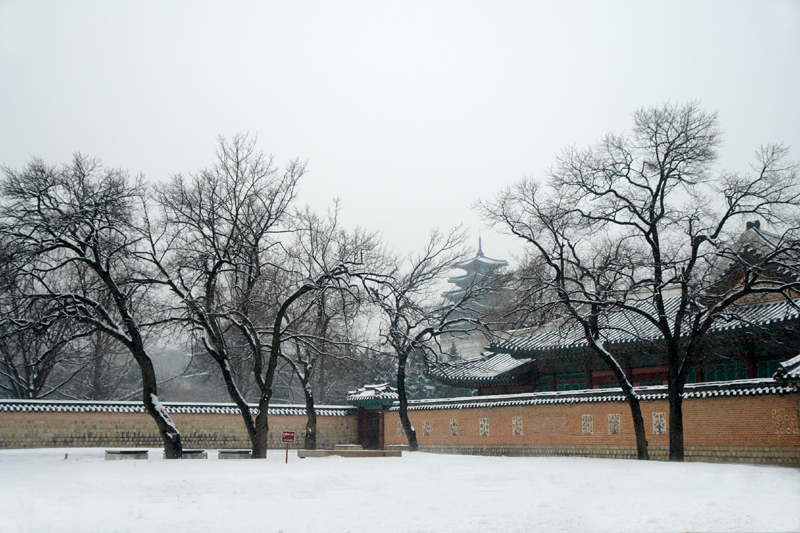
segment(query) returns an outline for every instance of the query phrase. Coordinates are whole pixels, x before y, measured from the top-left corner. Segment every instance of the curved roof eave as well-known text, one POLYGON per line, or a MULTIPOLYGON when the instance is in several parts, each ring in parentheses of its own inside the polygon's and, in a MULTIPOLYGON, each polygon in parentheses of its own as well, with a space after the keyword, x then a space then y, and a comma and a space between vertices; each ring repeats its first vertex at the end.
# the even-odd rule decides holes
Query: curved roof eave
MULTIPOLYGON (((752 305, 742 309, 741 318, 728 322, 720 322, 707 333, 707 338, 736 338, 759 333, 766 329, 776 327, 783 324, 800 323, 800 313, 787 302, 769 302, 752 305)), ((565 332, 553 331, 520 339, 513 339, 490 345, 489 351, 499 354, 508 354, 517 359, 576 354, 591 350, 584 337, 569 331, 565 332)), ((612 349, 619 349, 654 346, 665 342, 656 330, 648 335, 638 335, 632 339, 632 334, 619 325, 619 329, 608 329, 616 339, 605 340, 604 345, 612 349), (627 334, 629 338, 619 338, 627 334)), ((632 330, 648 331, 643 327, 632 327, 632 330)), ((616 319, 612 317, 611 322, 616 319)))
POLYGON ((494 259, 483 256, 478 256, 469 260, 454 264, 453 267, 465 270, 470 270, 472 265, 476 263, 481 263, 485 265, 496 266, 507 266, 508 262, 504 260, 494 259))

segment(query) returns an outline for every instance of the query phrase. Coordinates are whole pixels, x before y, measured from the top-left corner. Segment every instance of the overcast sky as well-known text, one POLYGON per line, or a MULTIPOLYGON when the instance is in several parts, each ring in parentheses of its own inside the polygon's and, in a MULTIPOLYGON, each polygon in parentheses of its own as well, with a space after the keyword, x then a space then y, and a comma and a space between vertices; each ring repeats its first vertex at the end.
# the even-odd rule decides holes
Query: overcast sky
POLYGON ((718 112, 725 139, 720 167, 744 171, 756 148, 766 142, 786 142, 794 159, 800 159, 800 4, 797 0, 613 2, 528 1, 268 2, 161 2, 0 0, 0 164, 20 169, 34 155, 54 164, 68 161, 76 150, 101 159, 106 165, 144 173, 152 182, 211 165, 218 136, 247 132, 258 137, 260 147, 282 163, 296 157, 308 161, 309 172, 302 182, 301 201, 323 210, 339 196, 345 223, 379 230, 398 253, 420 248, 432 228, 445 229, 463 222, 470 229, 473 245, 482 234, 486 255, 507 259, 520 252, 513 241, 484 228, 470 205, 525 176, 542 176, 562 147, 590 145, 609 131, 624 132, 631 127, 630 113, 643 106, 699 100, 704 109, 718 112))

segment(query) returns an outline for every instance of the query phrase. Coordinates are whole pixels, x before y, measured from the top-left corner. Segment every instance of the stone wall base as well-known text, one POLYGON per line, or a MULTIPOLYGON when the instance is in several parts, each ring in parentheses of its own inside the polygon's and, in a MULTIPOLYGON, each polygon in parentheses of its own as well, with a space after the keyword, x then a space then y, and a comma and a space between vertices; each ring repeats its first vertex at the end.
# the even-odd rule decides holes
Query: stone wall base
MULTIPOLYGON (((456 445, 421 445, 418 450, 430 453, 498 456, 565 457, 610 458, 617 459, 636 459, 636 446, 573 446, 565 445, 525 446, 484 445, 478 446, 456 445)), ((756 447, 734 446, 687 446, 685 450, 685 461, 690 462, 749 463, 800 467, 800 449, 796 447, 756 447)), ((663 446, 649 446, 649 453, 652 460, 668 461, 669 449, 663 446)))

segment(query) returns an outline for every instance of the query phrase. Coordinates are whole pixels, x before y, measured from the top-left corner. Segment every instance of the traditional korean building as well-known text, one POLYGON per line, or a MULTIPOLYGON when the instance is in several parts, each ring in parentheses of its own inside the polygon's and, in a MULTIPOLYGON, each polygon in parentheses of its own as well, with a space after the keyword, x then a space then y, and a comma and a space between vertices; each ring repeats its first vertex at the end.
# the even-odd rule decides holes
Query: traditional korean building
MULTIPOLYGON (((431 366, 429 376, 449 385, 475 389, 479 395, 542 391, 562 391, 616 387, 617 383, 612 373, 589 347, 581 330, 573 325, 552 331, 491 344, 481 358, 456 364, 436 364, 431 366)), ((729 323, 719 322, 708 335, 703 360, 697 362, 689 373, 688 383, 773 377, 780 363, 800 352, 800 302, 777 301, 743 306, 738 309, 738 319, 729 323)), ((666 385, 667 373, 658 333, 649 321, 628 314, 618 313, 609 317, 606 332, 606 346, 620 363, 633 386, 666 385)), ((677 305, 677 298, 667 301, 668 308, 677 305)))
MULTIPOLYGON (((542 391, 562 391, 618 387, 613 374, 586 342, 582 328, 569 322, 528 334, 492 344, 478 356, 465 361, 431 364, 428 373, 430 377, 448 385, 472 389, 479 395, 509 394, 542 391)), ((701 360, 693 362, 686 383, 697 383, 773 377, 780 365, 800 352, 800 299, 789 301, 780 296, 780 300, 751 302, 735 306, 728 320, 721 320, 708 332, 701 360)), ((668 371, 663 353, 663 341, 659 332, 651 322, 634 313, 617 312, 605 317, 599 327, 606 347, 622 366, 630 382, 635 386, 666 385, 668 371)), ((750 223, 739 241, 740 257, 754 263, 773 248, 778 238, 761 230, 757 223, 750 223)), ((722 293, 741 280, 740 263, 728 262, 718 266, 719 280, 708 293, 722 293)), ((799 361, 790 367, 781 367, 787 379, 796 379, 800 369, 799 361)), ((676 296, 666 300, 667 316, 673 316, 680 299, 676 296)), ((656 314, 651 302, 643 301, 639 304, 650 317, 656 314)), ((777 280, 795 273, 778 269, 769 273, 777 280)))

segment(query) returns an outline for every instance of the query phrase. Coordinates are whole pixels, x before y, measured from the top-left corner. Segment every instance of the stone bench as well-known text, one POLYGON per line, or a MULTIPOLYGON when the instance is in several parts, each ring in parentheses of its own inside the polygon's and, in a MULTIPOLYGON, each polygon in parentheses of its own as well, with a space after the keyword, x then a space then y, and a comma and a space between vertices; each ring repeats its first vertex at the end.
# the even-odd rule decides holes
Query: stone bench
MULTIPOLYGON (((183 450, 181 459, 207 459, 207 452, 204 450, 190 450, 183 450)), ((166 453, 162 453, 163 456, 166 460, 166 453)))
POLYGON ((105 460, 137 460, 148 459, 148 450, 105 450, 105 460))
POLYGON ((344 457, 402 457, 402 452, 398 450, 389 450, 385 451, 381 450, 335 450, 298 450, 297 454, 299 458, 319 457, 337 456, 344 457))
POLYGON ((252 458, 252 450, 240 449, 230 449, 228 450, 219 450, 218 459, 248 459, 252 458))
POLYGON ((334 450, 361 450, 364 448, 360 445, 356 444, 335 444, 334 446, 334 450))

